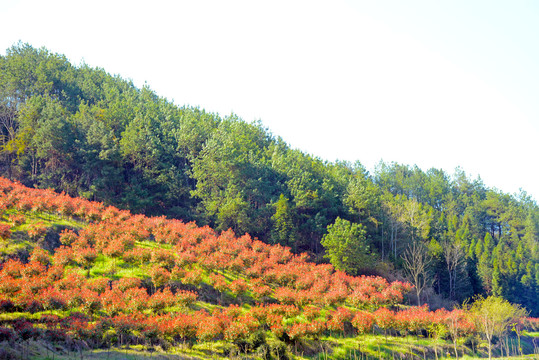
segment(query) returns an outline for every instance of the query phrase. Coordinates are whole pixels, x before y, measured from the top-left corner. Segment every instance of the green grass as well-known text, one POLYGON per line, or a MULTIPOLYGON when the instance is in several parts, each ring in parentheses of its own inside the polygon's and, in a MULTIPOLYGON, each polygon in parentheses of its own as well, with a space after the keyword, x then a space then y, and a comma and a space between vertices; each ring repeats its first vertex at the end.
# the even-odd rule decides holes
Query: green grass
POLYGON ((146 241, 136 241, 135 243, 137 247, 148 248, 152 249, 157 248, 168 249, 172 249, 173 247, 173 245, 169 244, 160 244, 154 241, 144 240, 146 241))
POLYGON ((331 344, 331 349, 328 349, 321 354, 316 355, 315 359, 326 354, 332 359, 345 359, 365 357, 392 359, 395 357, 400 357, 400 353, 415 357, 434 357, 434 346, 438 349, 439 354, 446 350, 452 349, 452 344, 446 341, 429 339, 412 337, 397 337, 368 334, 354 337, 327 337, 320 339, 326 343, 331 344))
POLYGON ((94 266, 90 270, 90 277, 99 277, 104 276, 116 280, 125 277, 136 277, 142 279, 148 277, 148 273, 143 267, 130 265, 121 259, 114 259, 103 254, 99 254, 94 262, 94 266))
POLYGON ((35 238, 30 237, 27 232, 34 226, 39 223, 44 227, 48 228, 48 232, 53 231, 60 232, 60 228, 70 228, 79 229, 86 225, 85 223, 74 219, 61 217, 56 215, 40 212, 21 212, 14 209, 8 209, 0 219, 0 224, 14 225, 11 228, 11 236, 7 239, 0 239, 0 256, 12 255, 26 251, 31 252, 35 245, 44 239, 45 235, 35 238), (12 217, 18 215, 24 220, 19 224, 12 224, 12 217))
POLYGON ((11 321, 19 319, 32 320, 38 320, 44 315, 56 315, 60 318, 66 317, 75 310, 68 311, 56 310, 47 310, 45 311, 36 312, 34 313, 22 312, 0 313, 0 322, 5 321, 11 321))
POLYGON ((12 233, 12 237, 9 239, 0 239, 0 255, 10 255, 15 254, 26 249, 30 250, 34 246, 33 242, 22 237, 18 234, 12 233))
POLYGON ((224 341, 219 341, 211 343, 194 344, 192 347, 187 344, 171 348, 163 348, 159 346, 134 345, 126 347, 120 347, 105 349, 84 350, 84 349, 57 347, 53 350, 46 342, 39 340, 28 340, 20 343, 10 345, 1 349, 7 352, 15 359, 42 360, 63 360, 84 359, 107 360, 135 360, 150 359, 167 360, 232 359, 261 359, 254 354, 238 354, 230 356, 224 354, 235 353, 235 347, 224 341))
MULTIPOLYGON (((303 345, 289 349, 295 353, 293 359, 300 359, 360 359, 364 360, 371 359, 419 359, 456 359, 453 346, 449 340, 427 338, 411 336, 399 337, 367 334, 359 336, 339 337, 332 336, 322 337, 318 343, 311 340, 303 341, 303 345)), ((474 355, 471 348, 460 343, 457 348, 459 359, 467 360, 488 358, 486 343, 481 344, 474 355)), ((521 356, 515 355, 508 357, 504 354, 503 359, 539 359, 539 354, 535 354, 521 356)), ((497 348, 493 355, 496 359, 501 356, 497 348)), ((533 352, 533 348, 527 350, 533 352)))
MULTIPOLYGON (((294 360, 359 359, 363 360, 386 359, 390 360, 397 359, 436 359, 440 360, 455 359, 453 346, 450 341, 412 336, 402 337, 386 336, 379 334, 366 334, 358 336, 326 336, 317 340, 311 339, 305 339, 296 344, 288 344, 288 358, 294 360)), ((42 341, 30 340, 16 344, 12 350, 16 358, 20 358, 25 350, 25 358, 37 360, 54 359, 62 360, 67 359, 83 359, 110 360, 131 359, 135 360, 153 358, 162 360, 193 359, 260 359, 256 352, 245 354, 240 354, 236 346, 225 341, 220 341, 189 344, 181 344, 177 346, 163 348, 157 345, 142 344, 125 347, 115 347, 107 349, 83 350, 82 353, 73 349, 57 348, 53 354, 47 344, 42 341)), ((461 344, 458 348, 459 358, 465 360, 485 359, 487 355, 484 349, 478 354, 472 354, 471 349, 461 344)), ((503 359, 538 359, 539 355, 527 355, 525 356, 504 356, 503 359)), ((279 341, 268 331, 267 336, 267 342, 270 346, 279 341)), ((33 318, 38 319, 42 314, 31 314, 33 318)), ((19 315, 29 315, 16 313, 10 315, 15 318, 19 315)), ((58 311, 57 315, 61 316, 65 314, 58 311)), ((494 355, 499 358, 499 354, 494 355)))
POLYGON ((68 218, 53 214, 42 212, 35 212, 31 211, 26 213, 18 211, 14 209, 8 209, 4 214, 4 219, 0 222, 3 223, 11 224, 10 217, 14 215, 20 215, 24 216, 24 222, 18 225, 12 226, 12 231, 25 231, 32 225, 39 222, 43 223, 47 227, 55 225, 65 226, 70 227, 76 228, 80 228, 86 225, 85 221, 80 221, 73 218, 68 218))

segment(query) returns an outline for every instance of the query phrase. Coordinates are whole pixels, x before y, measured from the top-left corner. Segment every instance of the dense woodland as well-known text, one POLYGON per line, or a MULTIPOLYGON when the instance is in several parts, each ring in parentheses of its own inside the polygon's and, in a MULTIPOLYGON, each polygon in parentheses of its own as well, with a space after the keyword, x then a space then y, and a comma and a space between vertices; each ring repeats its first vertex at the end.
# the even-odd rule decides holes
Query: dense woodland
POLYGON ((0 57, 0 174, 28 186, 47 188, 147 215, 164 215, 209 226, 218 231, 232 230, 239 235, 246 233, 267 243, 289 246, 295 253, 306 252, 317 262, 331 262, 335 267, 352 275, 375 274, 394 279, 405 278, 415 286, 418 303, 428 302, 433 307, 462 301, 476 294, 497 295, 524 306, 535 316, 539 316, 539 207, 524 191, 513 196, 485 186, 480 179, 471 179, 459 168, 452 175, 438 169, 421 170, 417 167, 393 163, 380 163, 371 174, 360 163, 328 162, 292 148, 258 122, 248 123, 233 115, 225 117, 192 107, 180 107, 156 94, 147 87, 137 88, 131 82, 85 64, 74 66, 64 56, 19 43, 0 57))

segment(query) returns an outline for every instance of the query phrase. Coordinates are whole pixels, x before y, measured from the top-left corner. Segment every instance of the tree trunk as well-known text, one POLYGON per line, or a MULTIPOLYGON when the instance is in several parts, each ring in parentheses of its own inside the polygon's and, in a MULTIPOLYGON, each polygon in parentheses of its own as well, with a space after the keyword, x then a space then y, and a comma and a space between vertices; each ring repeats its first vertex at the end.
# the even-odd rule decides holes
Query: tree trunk
POLYGON ((449 299, 452 300, 453 300, 453 275, 451 270, 448 271, 449 277, 449 299))

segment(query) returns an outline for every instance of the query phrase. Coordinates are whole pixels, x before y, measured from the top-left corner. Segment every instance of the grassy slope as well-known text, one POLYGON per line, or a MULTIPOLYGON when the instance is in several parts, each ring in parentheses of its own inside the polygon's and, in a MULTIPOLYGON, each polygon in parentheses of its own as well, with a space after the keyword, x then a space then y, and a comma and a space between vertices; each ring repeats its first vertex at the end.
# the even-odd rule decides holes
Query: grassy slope
POLYGON ((11 236, 8 240, 0 238, 0 260, 15 256, 23 257, 31 252, 36 245, 46 248, 51 246, 46 242, 51 239, 57 238, 60 231, 66 228, 79 229, 85 225, 85 223, 71 218, 66 218, 46 213, 33 211, 23 212, 12 209, 8 209, 0 220, 0 224, 11 225, 11 236), (28 231, 37 227, 42 227, 46 229, 46 233, 39 236, 33 236, 29 235, 28 231))

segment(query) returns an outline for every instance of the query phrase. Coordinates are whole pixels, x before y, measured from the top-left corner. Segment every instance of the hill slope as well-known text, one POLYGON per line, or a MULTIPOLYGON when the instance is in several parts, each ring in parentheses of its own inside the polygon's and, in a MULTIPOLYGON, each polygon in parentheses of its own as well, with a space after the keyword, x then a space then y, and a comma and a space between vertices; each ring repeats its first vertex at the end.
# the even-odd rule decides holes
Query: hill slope
POLYGON ((432 307, 459 303, 476 294, 497 295, 525 306, 536 316, 539 312, 539 207, 526 193, 510 195, 488 188, 479 180, 471 180, 459 169, 452 176, 436 168, 426 171, 410 166, 383 163, 370 175, 360 164, 328 163, 293 149, 258 123, 248 124, 233 116, 223 117, 193 108, 176 106, 146 88, 138 89, 130 82, 85 65, 74 67, 64 56, 18 43, 0 59, 0 173, 25 185, 52 189, 150 216, 162 215, 209 226, 219 232, 231 229, 237 234, 249 234, 267 243, 289 246, 295 255, 305 251, 318 262, 324 262, 324 254, 330 258, 334 266, 351 274, 378 274, 389 277, 404 273, 411 282, 414 277, 402 257, 415 246, 422 250, 430 261, 425 273, 425 288, 419 295, 418 302, 428 301, 432 307))
MULTIPOLYGON (((285 358, 287 353, 330 353, 346 358, 348 349, 371 339, 372 335, 357 338, 356 333, 390 333, 394 335, 411 333, 439 338, 454 330, 456 338, 479 335, 469 313, 458 310, 430 312, 426 307, 402 307, 403 295, 412 288, 409 284, 396 281, 391 283, 380 277, 354 277, 333 269, 332 265, 316 265, 278 245, 267 245, 246 235, 237 238, 230 230, 219 234, 209 228, 162 217, 147 217, 47 190, 30 189, 0 177, 0 200, 3 211, 0 225, 4 244, 14 243, 14 237, 26 237, 27 259, 12 258, 2 263, 0 271, 0 344, 6 356, 12 356, 32 343, 32 349, 47 348, 69 357, 71 351, 128 346, 132 349, 159 348, 202 357, 240 352, 248 356, 285 358), (64 224, 57 242, 43 242, 57 224, 64 224)), ((448 341, 432 340, 428 345, 409 347, 410 352, 426 352, 450 346, 448 341)), ((408 341, 395 339, 376 351, 392 352, 391 348, 408 341)), ((374 347, 366 347, 363 351, 375 355, 374 347)))

